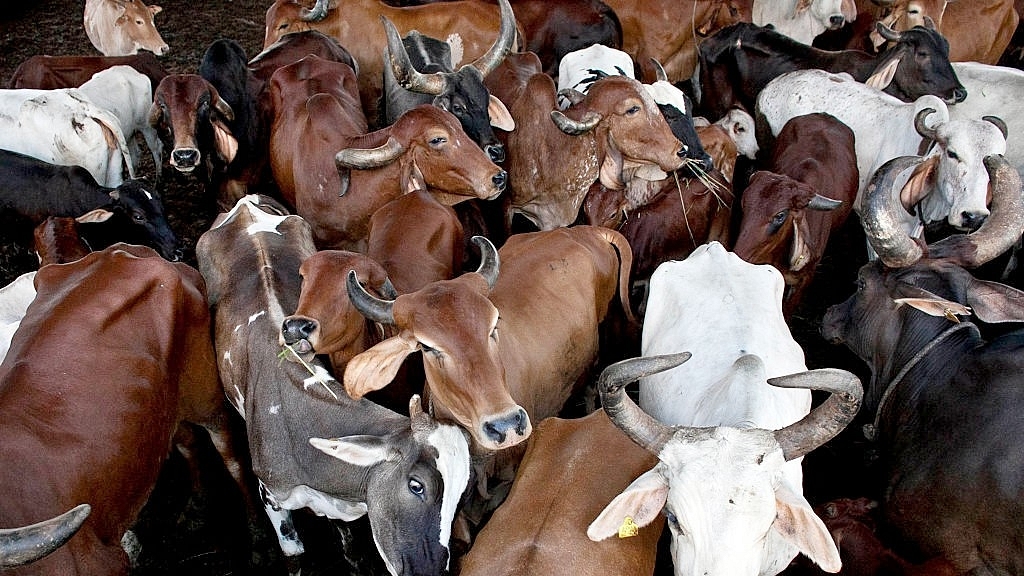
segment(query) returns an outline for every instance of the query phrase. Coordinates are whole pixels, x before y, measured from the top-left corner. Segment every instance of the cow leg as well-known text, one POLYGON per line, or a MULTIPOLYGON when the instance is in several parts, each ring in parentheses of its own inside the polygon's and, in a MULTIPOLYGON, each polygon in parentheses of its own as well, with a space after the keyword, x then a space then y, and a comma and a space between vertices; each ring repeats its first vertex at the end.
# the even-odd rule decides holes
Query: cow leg
POLYGON ((304 547, 294 524, 291 511, 280 507, 272 494, 260 479, 259 489, 266 513, 276 533, 280 547, 286 558, 287 567, 290 576, 300 576, 301 572, 300 557, 304 552, 304 547))

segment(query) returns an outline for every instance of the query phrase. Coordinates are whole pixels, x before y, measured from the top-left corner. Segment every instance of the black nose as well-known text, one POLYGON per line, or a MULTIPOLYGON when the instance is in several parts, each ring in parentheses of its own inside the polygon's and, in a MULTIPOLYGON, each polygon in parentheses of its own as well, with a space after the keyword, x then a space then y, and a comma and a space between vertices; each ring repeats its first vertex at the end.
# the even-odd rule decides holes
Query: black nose
POLYGON ((525 433, 527 418, 525 410, 520 409, 507 416, 484 423, 483 427, 485 435, 499 444, 504 442, 506 437, 507 433, 514 430, 516 434, 521 435, 525 433))
POLYGON ((972 230, 976 230, 985 220, 987 216, 965 211, 961 213, 962 223, 963 227, 972 230))
POLYGON ((504 191, 506 186, 507 180, 507 172, 503 170, 500 171, 492 177, 492 182, 499 191, 504 191))
POLYGON ((182 149, 176 149, 172 151, 172 156, 177 166, 187 167, 195 166, 199 159, 199 151, 191 148, 184 148, 182 149))
POLYGON ((967 97, 968 94, 966 89, 962 87, 954 89, 953 96, 954 94, 954 101, 958 103, 964 101, 967 97))
POLYGON ((840 15, 834 15, 829 18, 830 24, 832 28, 838 28, 844 25, 845 21, 844 16, 840 15))
POLYGON ((289 318, 284 320, 282 327, 282 334, 286 343, 291 344, 300 340, 308 339, 317 328, 317 323, 314 319, 298 317, 300 318, 289 318))
POLYGON ((502 163, 505 159, 505 151, 503 145, 499 144, 494 145, 489 145, 484 148, 484 150, 493 163, 502 163))

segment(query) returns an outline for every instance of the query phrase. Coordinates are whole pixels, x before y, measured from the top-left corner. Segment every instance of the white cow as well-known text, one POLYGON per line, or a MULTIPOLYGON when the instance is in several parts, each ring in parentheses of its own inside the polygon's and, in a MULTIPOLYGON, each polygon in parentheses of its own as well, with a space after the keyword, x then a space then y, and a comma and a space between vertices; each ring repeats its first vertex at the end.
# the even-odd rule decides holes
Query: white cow
MULTIPOLYGON (((883 163, 900 156, 923 156, 935 182, 923 215, 928 222, 945 219, 956 228, 974 228, 989 215, 986 201, 990 176, 982 163, 984 156, 1006 152, 1006 139, 995 125, 977 118, 952 120, 945 104, 936 96, 926 95, 908 104, 853 79, 847 74, 834 75, 820 70, 803 70, 784 74, 771 81, 758 96, 757 108, 775 136, 792 117, 815 112, 829 113, 844 123, 854 132, 860 182, 854 208, 860 214, 864 191, 871 177, 883 163), (922 154, 922 140, 928 146, 925 134, 935 137, 934 143, 922 154)), ((910 211, 920 198, 906 206, 910 211)), ((912 219, 908 219, 908 226, 915 225, 912 219)))
POLYGON ((163 145, 155 128, 149 124, 149 113, 153 103, 152 84, 148 77, 128 65, 118 65, 97 72, 78 88, 95 104, 109 111, 118 118, 123 133, 126 139, 132 165, 136 173, 140 168, 140 149, 135 137, 136 132, 141 134, 150 149, 158 175, 162 162, 162 153, 163 145))
POLYGON ((949 114, 951 119, 978 119, 989 114, 1003 119, 1007 127, 1006 148, 1005 157, 1018 171, 1024 173, 1024 88, 1024 71, 1014 68, 982 64, 975 62, 953 62, 952 66, 960 81, 967 90, 967 99, 949 108, 949 114))
POLYGON ((582 94, 586 93, 590 85, 603 75, 620 75, 635 78, 634 63, 630 55, 622 51, 599 44, 594 44, 588 47, 565 54, 559 62, 559 72, 557 80, 557 89, 559 94, 557 100, 560 110, 566 110, 572 102, 570 98, 562 94, 562 90, 574 90, 582 94))
POLYGON ((814 38, 826 30, 835 30, 856 19, 856 7, 853 0, 754 0, 752 7, 752 22, 760 26, 772 25, 776 31, 807 45, 812 44, 814 38))
POLYGON ((35 271, 31 271, 18 276, 15 280, 0 289, 0 363, 5 358, 10 346, 11 340, 21 321, 24 317, 28 306, 34 300, 36 293, 34 285, 35 271))
POLYGON ((53 164, 82 166, 95 178, 98 184, 109 187, 118 187, 123 181, 123 170, 126 164, 130 178, 135 177, 126 140, 117 117, 95 104, 77 88, 49 90, 18 89, 0 90, 0 148, 25 154, 53 164))
MULTIPOLYGON (((735 144, 738 153, 752 160, 756 159, 759 147, 756 137, 755 119, 747 112, 739 108, 732 108, 723 117, 712 123, 723 128, 735 144)), ((712 124, 709 120, 703 117, 694 117, 694 123, 695 127, 707 126, 712 124)))
POLYGON ((685 261, 665 261, 652 276, 642 339, 643 358, 688 351, 693 360, 672 369, 640 379, 640 410, 623 394, 610 391, 602 374, 602 402, 610 417, 637 443, 658 455, 660 462, 613 500, 587 530, 595 541, 616 533, 626 516, 641 526, 665 509, 672 532, 672 553, 676 574, 774 575, 786 568, 799 551, 829 572, 836 572, 842 566, 836 546, 802 494, 801 456, 838 433, 855 416, 862 391, 856 377, 842 370, 807 371, 802 350, 793 339, 782 315, 783 276, 772 266, 748 264, 716 242, 699 247, 685 261), (811 410, 811 391, 794 387, 839 391, 826 404, 828 408, 811 410))
POLYGON ((159 6, 147 6, 140 0, 86 0, 83 19, 87 36, 96 49, 106 56, 122 56, 135 54, 141 49, 150 51, 158 55, 164 55, 169 49, 154 26, 154 16, 163 9, 159 6))

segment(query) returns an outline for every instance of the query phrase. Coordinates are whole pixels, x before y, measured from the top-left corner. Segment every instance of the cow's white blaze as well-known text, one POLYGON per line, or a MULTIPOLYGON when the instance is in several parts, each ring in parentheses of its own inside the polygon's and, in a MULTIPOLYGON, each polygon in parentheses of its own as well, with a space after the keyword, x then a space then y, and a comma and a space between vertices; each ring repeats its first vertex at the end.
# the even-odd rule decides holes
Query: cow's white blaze
POLYGON ((428 443, 437 449, 438 453, 436 465, 444 485, 440 517, 440 544, 448 549, 452 525, 461 496, 469 481, 469 473, 470 467, 468 443, 460 428, 449 425, 440 424, 428 437, 428 443))

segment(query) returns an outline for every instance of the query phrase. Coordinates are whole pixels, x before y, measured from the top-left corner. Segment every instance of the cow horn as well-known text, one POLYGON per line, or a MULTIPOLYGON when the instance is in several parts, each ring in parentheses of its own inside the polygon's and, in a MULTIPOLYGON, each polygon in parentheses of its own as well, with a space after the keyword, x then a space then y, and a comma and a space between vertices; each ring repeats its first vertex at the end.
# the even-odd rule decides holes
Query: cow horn
POLYGON ((489 50, 470 65, 477 69, 484 78, 488 75, 502 62, 512 47, 516 37, 516 20, 512 9, 508 0, 498 0, 500 19, 500 26, 498 36, 489 50))
POLYGON ((975 232, 968 234, 960 234, 947 237, 928 247, 930 257, 952 261, 963 267, 974 268, 990 261, 1011 248, 1024 232, 1024 199, 1021 192, 1022 186, 1020 173, 1001 155, 986 156, 983 161, 989 173, 992 189, 991 214, 975 232))
POLYGON ((924 27, 931 30, 937 30, 936 24, 932 18, 928 16, 924 16, 923 20, 924 22, 924 27))
POLYGON ((387 38, 387 46, 385 57, 397 82, 404 88, 411 91, 436 96, 444 92, 447 82, 446 75, 439 73, 422 73, 416 70, 411 61, 397 30, 391 21, 385 16, 381 14, 380 19, 384 26, 387 38))
POLYGON ((921 247, 902 230, 897 215, 901 209, 892 191, 897 175, 922 161, 920 156, 901 156, 886 162, 872 176, 865 190, 862 202, 862 222, 868 241, 883 262, 890 267, 903 267, 911 265, 921 258, 921 247))
POLYGON ((885 40, 889 41, 898 42, 902 35, 879 20, 876 24, 876 30, 885 40))
POLYGON ((643 377, 673 368, 689 360, 691 355, 688 351, 675 354, 640 357, 623 360, 608 366, 600 374, 597 386, 601 396, 602 405, 610 420, 636 444, 655 455, 659 454, 669 440, 674 436, 676 429, 659 421, 640 409, 624 391, 625 386, 643 377))
POLYGON ((815 210, 830 211, 838 208, 842 205, 842 201, 829 198, 816 193, 808 203, 808 208, 815 210))
POLYGON ((328 10, 329 0, 316 0, 315 6, 311 9, 302 8, 299 13, 299 17, 302 21, 311 22, 317 22, 322 20, 326 17, 328 10))
POLYGON ((31 563, 53 552, 69 540, 80 528, 91 512, 91 507, 87 504, 81 504, 56 517, 28 526, 18 528, 0 529, 0 569, 6 569, 31 563))
POLYGON ((485 278, 490 289, 495 286, 498 277, 500 265, 500 258, 496 249, 489 239, 483 236, 475 235, 471 240, 478 248, 481 254, 481 262, 476 272, 485 278))
POLYGON ((558 110, 552 110, 550 114, 552 119, 561 131, 567 134, 576 136, 583 134, 593 129, 601 121, 602 117, 599 113, 593 112, 589 112, 579 121, 573 120, 558 110))
POLYGON ((376 148, 365 149, 353 148, 347 148, 338 152, 335 157, 336 164, 343 168, 360 169, 372 169, 386 166, 399 157, 406 150, 394 137, 389 137, 386 143, 376 148))
POLYGON ((1006 124, 1000 117, 990 115, 982 116, 982 120, 987 121, 995 125, 1000 130, 1005 140, 1008 136, 1008 129, 1006 124))
POLYGON ((914 126, 918 133, 923 137, 927 139, 934 140, 936 139, 936 130, 932 128, 928 128, 924 120, 931 114, 937 111, 933 108, 928 107, 921 110, 915 115, 914 126))
POLYGON ((347 293, 352 304, 363 316, 373 321, 383 324, 393 325, 395 322, 393 312, 394 301, 380 299, 368 293, 358 280, 355 270, 350 270, 346 280, 347 293))
POLYGON ((668 77, 666 72, 661 63, 655 58, 651 57, 650 60, 655 69, 656 75, 656 81, 661 81, 668 82, 668 77))
POLYGON ((833 438, 851 422, 859 410, 863 394, 863 388, 858 377, 848 371, 831 368, 825 368, 768 379, 768 383, 774 386, 785 388, 804 388, 830 392, 829 397, 800 420, 773 433, 779 444, 787 461, 801 457, 833 438))
POLYGON ((433 431, 435 427, 433 419, 423 410, 420 394, 413 394, 410 398, 408 408, 411 428, 414 433, 419 433, 428 434, 433 431))

